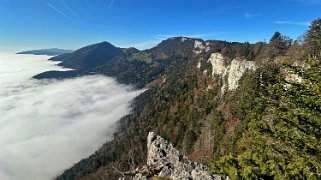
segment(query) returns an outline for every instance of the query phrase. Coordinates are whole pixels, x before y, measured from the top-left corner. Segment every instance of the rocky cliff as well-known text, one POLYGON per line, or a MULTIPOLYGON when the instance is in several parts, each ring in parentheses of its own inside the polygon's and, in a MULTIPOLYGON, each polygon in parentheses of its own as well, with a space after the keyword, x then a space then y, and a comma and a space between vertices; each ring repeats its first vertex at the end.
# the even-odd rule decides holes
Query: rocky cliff
MULTIPOLYGON (((207 172, 208 168, 207 166, 194 162, 193 162, 183 155, 170 143, 154 133, 155 132, 149 132, 147 139, 147 164, 140 169, 137 169, 134 171, 123 173, 123 175, 132 180, 144 180, 151 179, 154 177, 159 177, 177 180, 189 180, 193 179, 198 180, 219 180, 222 178, 220 176, 211 174, 207 172)), ((118 180, 123 180, 127 178, 123 177, 118 180)))

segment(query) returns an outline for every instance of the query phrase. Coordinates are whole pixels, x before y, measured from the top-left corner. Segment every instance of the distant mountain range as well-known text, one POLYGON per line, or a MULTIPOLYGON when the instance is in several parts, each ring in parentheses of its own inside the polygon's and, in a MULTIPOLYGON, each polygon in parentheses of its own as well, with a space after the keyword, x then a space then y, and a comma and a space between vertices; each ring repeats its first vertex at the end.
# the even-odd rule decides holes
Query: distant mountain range
MULTIPOLYGON (((121 83, 134 85, 139 88, 141 88, 154 81, 159 79, 163 74, 171 72, 180 67, 183 62, 194 54, 193 50, 195 41, 205 43, 204 41, 196 39, 176 37, 165 40, 153 48, 141 51, 135 48, 123 48, 117 47, 107 42, 102 42, 84 47, 71 53, 63 54, 48 59, 54 61, 62 61, 58 65, 75 70, 73 72, 67 71, 47 71, 34 76, 35 79, 56 78, 61 79, 75 77, 88 74, 102 74, 114 77, 121 83)), ((223 47, 226 42, 222 41, 213 41, 213 44, 219 44, 223 47)))
POLYGON ((67 53, 70 53, 74 51, 70 50, 67 50, 55 48, 50 48, 52 49, 47 49, 35 50, 31 50, 19 52, 16 54, 25 54, 42 55, 55 56, 67 53))

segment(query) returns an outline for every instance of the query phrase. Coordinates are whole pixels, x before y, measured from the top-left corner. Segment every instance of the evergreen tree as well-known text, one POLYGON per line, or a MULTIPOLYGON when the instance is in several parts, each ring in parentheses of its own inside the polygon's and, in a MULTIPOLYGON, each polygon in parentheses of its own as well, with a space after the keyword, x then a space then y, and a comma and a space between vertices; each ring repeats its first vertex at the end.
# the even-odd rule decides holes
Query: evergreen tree
POLYGON ((280 32, 275 32, 271 39, 269 44, 272 46, 272 49, 270 53, 272 54, 272 57, 280 54, 284 54, 286 51, 286 50, 290 48, 292 44, 292 39, 288 38, 290 37, 282 36, 280 32))
POLYGON ((275 32, 270 40, 270 43, 281 38, 282 36, 280 32, 275 32))
POLYGON ((312 58, 316 58, 321 57, 321 18, 318 18, 312 22, 310 28, 307 32, 305 36, 305 43, 308 55, 312 58))

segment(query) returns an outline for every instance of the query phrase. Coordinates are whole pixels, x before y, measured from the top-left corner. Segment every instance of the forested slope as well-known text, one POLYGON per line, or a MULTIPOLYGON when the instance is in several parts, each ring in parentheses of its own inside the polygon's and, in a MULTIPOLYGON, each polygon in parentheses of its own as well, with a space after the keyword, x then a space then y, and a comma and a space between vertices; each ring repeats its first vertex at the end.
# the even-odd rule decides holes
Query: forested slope
POLYGON ((269 43, 233 43, 221 41, 205 41, 180 37, 168 39, 154 48, 144 51, 131 53, 119 56, 96 68, 96 72, 116 77, 122 83, 138 83, 140 87, 148 87, 147 91, 135 99, 131 114, 121 119, 114 140, 107 142, 96 153, 81 161, 61 175, 56 179, 115 179, 121 175, 117 170, 125 171, 144 164, 146 155, 146 137, 149 131, 154 131, 171 142, 182 152, 193 160, 209 164, 213 172, 235 179, 247 178, 252 179, 320 179, 320 145, 321 122, 320 91, 321 74, 320 69, 321 27, 320 18, 312 23, 310 30, 306 33, 304 42, 294 41, 278 33, 274 34, 269 43))

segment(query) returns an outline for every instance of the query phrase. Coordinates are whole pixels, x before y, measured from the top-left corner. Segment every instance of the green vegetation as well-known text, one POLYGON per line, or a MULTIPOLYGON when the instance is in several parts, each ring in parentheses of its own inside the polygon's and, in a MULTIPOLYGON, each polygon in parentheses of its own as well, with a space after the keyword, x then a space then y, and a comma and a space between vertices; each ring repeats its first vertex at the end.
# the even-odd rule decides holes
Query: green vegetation
POLYGON ((151 53, 143 52, 139 52, 137 53, 133 53, 128 56, 130 57, 125 58, 129 61, 142 61, 148 63, 146 64, 151 64, 152 62, 151 53))
POLYGON ((280 35, 282 34, 278 32, 275 32, 271 39, 269 44, 271 45, 271 49, 269 53, 271 57, 276 57, 276 56, 281 54, 282 55, 286 53, 286 52, 291 46, 293 42, 293 40, 288 37, 280 35))
POLYGON ((317 19, 311 23, 310 29, 308 31, 305 36, 306 46, 307 52, 310 57, 315 58, 321 57, 321 19, 319 18, 317 19))
MULTIPOLYGON (((259 93, 252 97, 254 103, 248 108, 249 103, 239 104, 238 108, 244 109, 243 113, 243 121, 247 119, 246 128, 233 146, 235 150, 213 160, 211 165, 212 171, 223 175, 227 175, 233 179, 321 179, 321 82, 321 64, 316 53, 311 58, 304 61, 309 64, 310 68, 306 69, 299 67, 289 65, 283 66, 273 63, 268 63, 256 72, 260 74, 259 85, 259 93), (280 69, 285 69, 292 74, 295 74, 303 79, 303 82, 287 80, 288 73, 281 73, 280 69)), ((318 32, 309 30, 307 36, 310 37, 310 33, 317 34, 321 32, 320 27, 318 32)), ((251 91, 251 87, 248 89, 243 89, 243 91, 251 91)), ((314 22, 311 27, 316 29, 314 22)), ((307 52, 311 55, 311 51, 307 52)))
POLYGON ((321 85, 320 81, 321 77, 320 65, 318 64, 307 70, 304 74, 305 82, 301 84, 286 82, 282 76, 278 73, 263 77, 262 82, 270 81, 271 83, 264 85, 259 97, 255 97, 255 104, 246 115, 250 118, 247 129, 242 136, 236 145, 237 151, 219 158, 219 159, 212 164, 212 170, 220 173, 229 175, 233 179, 243 178, 250 179, 263 179, 267 178, 280 179, 321 179, 321 145, 320 141, 321 135, 321 85))

